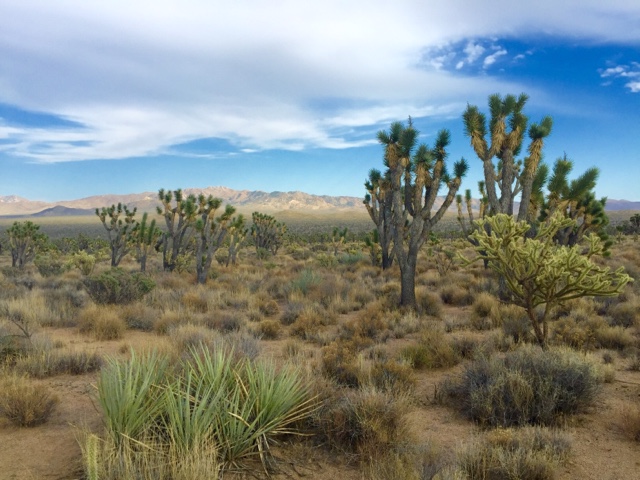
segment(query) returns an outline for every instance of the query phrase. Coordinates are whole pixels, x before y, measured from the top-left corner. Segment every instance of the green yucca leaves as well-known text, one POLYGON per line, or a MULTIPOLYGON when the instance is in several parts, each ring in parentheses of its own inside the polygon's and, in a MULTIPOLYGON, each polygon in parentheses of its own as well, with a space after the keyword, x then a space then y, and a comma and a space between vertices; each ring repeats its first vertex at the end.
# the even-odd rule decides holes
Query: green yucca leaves
POLYGON ((100 374, 98 385, 98 396, 105 415, 107 429, 116 446, 121 449, 124 441, 133 441, 126 444, 168 444, 164 447, 187 457, 193 449, 205 443, 215 445, 218 459, 228 465, 238 466, 248 457, 259 455, 264 463, 271 442, 276 435, 296 432, 293 424, 309 415, 317 406, 300 371, 294 368, 276 369, 273 364, 248 361, 237 362, 229 349, 220 348, 213 352, 201 345, 191 349, 190 355, 173 368, 169 368, 168 359, 156 353, 138 357, 132 353, 131 359, 125 362, 110 361, 100 374))

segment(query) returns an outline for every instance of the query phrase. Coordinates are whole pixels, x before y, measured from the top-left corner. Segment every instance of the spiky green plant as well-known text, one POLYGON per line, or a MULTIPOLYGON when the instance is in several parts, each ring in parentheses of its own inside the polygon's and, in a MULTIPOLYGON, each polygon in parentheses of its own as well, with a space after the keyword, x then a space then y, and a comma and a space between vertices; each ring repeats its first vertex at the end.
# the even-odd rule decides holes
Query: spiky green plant
POLYGON ((130 249, 130 236, 135 224, 134 217, 136 213, 137 209, 129 210, 127 206, 120 203, 107 207, 100 209, 96 208, 95 213, 102 223, 107 232, 110 246, 111 256, 111 266, 116 268, 130 249), (120 217, 124 214, 124 218, 120 217))
POLYGON ((140 265, 140 271, 145 273, 147 260, 149 254, 155 246, 162 233, 156 224, 156 220, 152 219, 150 223, 148 223, 148 213, 144 211, 141 221, 136 223, 132 231, 131 238, 136 250, 136 257, 140 265))
POLYGON ((206 283, 215 252, 220 248, 227 234, 228 226, 232 216, 235 212, 235 208, 227 204, 224 211, 219 217, 215 218, 215 214, 222 204, 221 200, 210 195, 207 197, 201 194, 197 200, 197 219, 195 223, 195 229, 197 233, 196 242, 196 267, 197 281, 200 285, 206 283))

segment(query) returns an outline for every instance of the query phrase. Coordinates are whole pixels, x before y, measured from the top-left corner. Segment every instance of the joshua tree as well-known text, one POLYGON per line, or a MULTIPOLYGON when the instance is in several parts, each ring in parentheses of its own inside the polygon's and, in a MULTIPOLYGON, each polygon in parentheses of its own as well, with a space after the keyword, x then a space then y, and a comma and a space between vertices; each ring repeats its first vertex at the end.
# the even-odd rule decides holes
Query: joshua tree
POLYGON ((237 261, 237 254, 241 247, 248 233, 248 228, 246 228, 244 216, 240 213, 238 216, 233 218, 229 224, 227 237, 229 246, 228 253, 225 265, 227 266, 232 265, 236 265, 237 261))
POLYGON ((486 192, 490 215, 499 213, 514 214, 514 198, 521 193, 521 201, 517 220, 527 220, 529 216, 528 211, 538 168, 542 155, 544 140, 551 132, 552 124, 552 117, 544 117, 539 124, 532 124, 527 131, 531 141, 527 149, 528 156, 523 161, 515 160, 521 151, 528 120, 522 111, 528 99, 527 94, 522 94, 517 98, 510 94, 503 98, 498 94, 489 96, 489 107, 491 114, 488 132, 485 115, 475 106, 468 105, 463 117, 466 135, 470 138, 472 147, 483 163, 486 192), (493 162, 494 157, 498 160, 497 165, 493 162), (489 133, 489 142, 486 140, 489 133))
POLYGON ((271 216, 257 212, 253 212, 252 217, 252 223, 251 232, 255 245, 257 251, 264 250, 269 251, 272 255, 276 255, 279 248, 282 245, 287 228, 285 224, 277 222, 275 218, 271 216))
POLYGON ((148 225, 148 213, 144 212, 141 222, 135 224, 131 234, 131 238, 136 250, 136 257, 140 265, 140 272, 146 272, 146 264, 148 255, 152 250, 156 244, 162 233, 156 225, 156 220, 152 219, 148 225))
POLYGON ((195 223, 195 229, 197 233, 196 262, 197 281, 200 285, 206 283, 215 252, 219 249, 223 242, 227 233, 228 225, 236 209, 228 204, 220 217, 214 218, 223 201, 210 195, 207 197, 201 194, 197 200, 197 219, 195 223))
POLYGON ((332 233, 332 238, 331 238, 334 251, 334 256, 337 256, 339 252, 339 248, 346 242, 346 238, 348 230, 346 226, 342 230, 338 227, 334 227, 332 233))
POLYGON ((108 234, 111 256, 111 267, 117 267, 122 259, 130 250, 129 238, 135 224, 134 217, 136 213, 137 209, 129 210, 127 206, 120 203, 109 207, 104 207, 100 210, 96 208, 95 213, 102 223, 108 234), (121 218, 124 213, 124 219, 121 218))
POLYGON ((195 222, 197 211, 196 198, 194 195, 190 195, 185 198, 181 189, 176 190, 172 192, 160 188, 158 196, 162 204, 162 207, 157 207, 158 214, 164 216, 167 231, 163 233, 157 246, 162 248, 163 258, 163 266, 164 270, 173 271, 176 267, 179 256, 185 253, 188 244, 191 236, 192 228, 195 222), (175 206, 171 205, 175 199, 175 206))
POLYGON ((381 261, 381 265, 383 270, 391 267, 393 262, 393 251, 391 247, 393 237, 392 232, 391 211, 392 213, 392 198, 389 178, 383 177, 380 171, 376 169, 371 169, 369 173, 369 177, 365 183, 365 187, 367 191, 363 202, 372 220, 376 226, 377 240, 380 249, 381 261))
POLYGON ((605 229, 609 221, 604 209, 606 202, 606 198, 596 199, 593 191, 600 171, 596 168, 590 168, 576 179, 569 182, 568 176, 574 165, 565 154, 563 158, 557 159, 548 186, 549 193, 546 200, 542 205, 540 220, 542 221, 559 211, 566 217, 575 220, 573 224, 558 230, 554 238, 558 244, 572 246, 580 242, 584 236, 590 233, 595 233, 603 240, 606 255, 611 244, 605 229))
POLYGON ((370 257, 372 262, 372 265, 376 267, 381 266, 382 260, 382 252, 379 240, 378 230, 374 229, 371 233, 366 235, 364 240, 366 245, 369 250, 370 257))
POLYGON ((531 227, 527 221, 516 222, 511 215, 501 214, 478 221, 480 227, 471 236, 475 240, 477 256, 467 263, 486 258, 490 267, 504 279, 513 303, 524 308, 530 321, 539 344, 546 349, 548 337, 548 317, 553 307, 571 299, 587 296, 617 296, 628 282, 634 281, 620 268, 613 272, 594 263, 591 258, 604 252, 604 244, 596 234, 588 236, 587 252, 583 254, 578 246, 569 247, 557 245, 553 240, 558 232, 576 223, 573 219, 565 217, 561 212, 557 212, 541 225, 533 238, 527 238, 531 227), (537 312, 539 306, 542 310, 537 312))
POLYGON ((16 267, 22 269, 25 265, 33 260, 40 249, 46 241, 46 235, 39 232, 40 226, 30 221, 20 222, 16 221, 7 231, 12 259, 12 267, 16 267))
POLYGON ((391 201, 391 230, 393 237, 393 251, 401 271, 401 294, 400 305, 413 309, 417 307, 415 293, 415 276, 418 253, 434 227, 444 214, 453 201, 468 166, 464 158, 455 163, 453 179, 448 175, 445 162, 447 157, 446 148, 450 142, 450 133, 446 130, 441 130, 432 149, 423 144, 415 149, 418 133, 409 118, 408 126, 396 121, 391 126, 389 132, 383 131, 378 132, 378 140, 384 147, 384 163, 387 168, 385 175, 389 180, 389 194, 391 201), (442 204, 436 212, 432 213, 439 189, 443 184, 449 189, 442 204))

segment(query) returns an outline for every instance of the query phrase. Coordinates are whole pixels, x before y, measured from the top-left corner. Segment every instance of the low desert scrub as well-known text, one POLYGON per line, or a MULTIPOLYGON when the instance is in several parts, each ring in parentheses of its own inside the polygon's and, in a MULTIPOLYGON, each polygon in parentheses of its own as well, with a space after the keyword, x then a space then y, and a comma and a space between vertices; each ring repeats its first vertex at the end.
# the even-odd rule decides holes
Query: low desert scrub
POLYGON ((223 332, 232 332, 240 330, 246 326, 247 320, 244 314, 236 311, 225 311, 217 310, 212 312, 211 312, 202 318, 202 322, 209 328, 223 332))
POLYGON ((145 331, 152 331, 158 318, 159 318, 160 314, 157 310, 140 302, 137 302, 132 304, 126 305, 121 309, 121 315, 127 326, 130 329, 145 331))
POLYGON ((482 292, 476 296, 471 307, 471 313, 470 322, 474 329, 479 330, 487 330, 501 326, 501 319, 500 304, 497 298, 490 294, 485 292, 482 292))
POLYGON ((176 448, 168 448, 161 443, 138 443, 132 442, 124 448, 118 448, 111 437, 103 439, 93 433, 85 433, 80 441, 82 453, 84 470, 87 480, 115 480, 128 479, 151 480, 161 479, 184 480, 211 478, 215 479, 219 477, 222 467, 218 459, 216 445, 211 442, 203 441, 192 445, 188 454, 176 448))
POLYGON ((126 324, 113 307, 98 305, 91 305, 79 311, 78 318, 79 332, 91 334, 95 339, 100 341, 117 340, 122 338, 126 329, 126 324))
POLYGON ((63 283, 55 288, 49 288, 42 291, 50 315, 42 322, 42 326, 65 327, 73 327, 77 326, 77 312, 88 303, 88 296, 85 291, 72 285, 67 283, 63 283))
POLYGON ((607 314, 608 312, 609 323, 613 326, 627 327, 640 326, 640 301, 635 300, 628 302, 618 303, 609 308, 607 314))
POLYGON ((23 376, 13 373, 8 374, 3 371, 0 375, 0 416, 5 418, 15 425, 25 427, 33 427, 44 423, 48 420, 59 400, 44 386, 37 384, 23 376))
POLYGON ((204 313, 208 312, 210 308, 209 303, 212 299, 212 295, 208 290, 201 286, 185 291, 182 295, 181 302, 187 311, 198 313, 204 313))
POLYGON ((87 292, 94 302, 101 304, 113 304, 124 305, 139 300, 148 293, 155 287, 155 282, 148 277, 141 273, 131 273, 119 268, 114 268, 96 275, 91 276, 85 279, 84 284, 87 292))
POLYGON ((332 448, 338 451, 357 455, 361 461, 367 461, 371 458, 386 455, 399 449, 411 442, 408 426, 405 414, 411 403, 404 396, 391 394, 372 387, 368 387, 360 390, 339 390, 325 389, 321 398, 321 407, 314 415, 312 419, 315 428, 332 448))
POLYGON ((526 313, 523 308, 510 304, 505 305, 501 305, 500 308, 501 328, 504 335, 512 339, 514 343, 531 342, 535 340, 532 329, 530 320, 527 318, 526 313))
POLYGON ((282 332, 282 325, 279 321, 271 319, 267 319, 260 322, 255 325, 254 329, 257 333, 260 338, 266 340, 273 340, 278 339, 282 332))
POLYGON ((450 367, 459 363, 461 356, 454 346, 450 339, 441 330, 430 329, 423 332, 418 342, 412 345, 405 347, 401 352, 401 357, 416 369, 425 369, 450 367))
POLYGON ((446 399, 465 416, 483 425, 505 427, 530 424, 550 425, 566 415, 583 412, 592 405, 600 389, 600 376, 594 365, 579 354, 566 348, 544 351, 534 346, 523 346, 518 350, 508 353, 503 358, 495 357, 478 359, 468 366, 461 375, 444 381, 440 386, 442 397, 446 399))
POLYGON ((43 323, 46 323, 50 316, 50 311, 41 290, 31 292, 27 295, 12 299, 0 301, 0 318, 6 319, 14 328, 17 334, 21 335, 28 339, 36 332, 43 323))
POLYGON ((197 325, 189 324, 182 324, 170 329, 167 333, 171 343, 179 353, 187 352, 194 347, 203 346, 212 349, 215 344, 221 337, 220 333, 201 325, 197 325))
POLYGON ((311 414, 317 406, 310 389, 300 370, 288 366, 277 371, 271 363, 247 361, 237 361, 224 349, 217 349, 213 352, 198 346, 175 368, 171 369, 167 358, 153 352, 139 357, 133 353, 128 361, 120 362, 112 360, 101 370, 98 381, 98 399, 104 413, 107 437, 119 456, 129 449, 139 450, 148 445, 162 445, 164 454, 176 449, 181 458, 190 455, 202 445, 216 445, 217 461, 228 467, 236 467, 251 458, 260 458, 264 463, 272 459, 269 454, 271 442, 281 434, 296 433, 295 424, 311 414))
POLYGON ((467 446, 457 453, 454 470, 462 473, 462 478, 471 479, 507 479, 530 480, 552 480, 556 478, 555 470, 568 459, 571 447, 571 441, 567 435, 554 430, 537 427, 526 427, 522 429, 499 429, 489 432, 467 446))
POLYGON ((48 349, 37 349, 17 358, 13 367, 16 372, 28 375, 37 378, 42 378, 65 374, 80 375, 92 372, 99 370, 102 364, 102 357, 98 354, 94 352, 56 349, 52 350, 48 349))
POLYGON ((441 318, 442 312, 442 301, 439 295, 431 291, 427 288, 416 288, 416 295, 419 312, 424 315, 441 318))
POLYGON ((340 385, 351 387, 356 387, 360 384, 359 372, 359 368, 357 364, 357 349, 352 342, 336 341, 322 348, 321 355, 321 371, 324 376, 340 385))
POLYGON ((459 306, 465 306, 470 305, 473 301, 473 296, 468 289, 454 283, 455 284, 447 284, 440 289, 440 296, 443 302, 448 305, 459 306))

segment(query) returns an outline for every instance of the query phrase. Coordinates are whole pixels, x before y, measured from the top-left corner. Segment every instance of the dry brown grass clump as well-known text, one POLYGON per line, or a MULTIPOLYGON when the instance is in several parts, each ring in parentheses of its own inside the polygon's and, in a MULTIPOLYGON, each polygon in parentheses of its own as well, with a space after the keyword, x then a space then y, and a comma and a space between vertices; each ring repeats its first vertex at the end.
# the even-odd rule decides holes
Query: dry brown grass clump
POLYGON ((471 307, 470 324, 477 330, 487 330, 501 326, 501 319, 500 304, 497 298, 490 294, 485 292, 482 292, 476 296, 471 307))
POLYGON ((453 344, 449 337, 439 330, 431 329, 423 331, 420 339, 417 343, 407 346, 402 350, 401 355, 408 363, 418 370, 425 369, 449 367, 453 366, 460 362, 461 358, 461 354, 455 349, 453 344))
POLYGON ((636 442, 640 442, 640 405, 627 405, 619 412, 616 419, 616 423, 622 432, 630 439, 636 442))
POLYGON ((119 317, 119 312, 111 306, 90 305, 79 312, 78 319, 79 328, 82 333, 90 333, 97 340, 104 341, 121 339, 126 331, 126 324, 123 318, 119 317))
POLYGON ((49 418, 59 400, 46 387, 37 384, 23 376, 3 373, 0 377, 0 416, 7 418, 10 422, 17 426, 30 427, 36 426, 46 422, 49 418))

